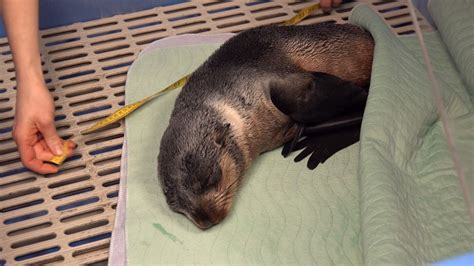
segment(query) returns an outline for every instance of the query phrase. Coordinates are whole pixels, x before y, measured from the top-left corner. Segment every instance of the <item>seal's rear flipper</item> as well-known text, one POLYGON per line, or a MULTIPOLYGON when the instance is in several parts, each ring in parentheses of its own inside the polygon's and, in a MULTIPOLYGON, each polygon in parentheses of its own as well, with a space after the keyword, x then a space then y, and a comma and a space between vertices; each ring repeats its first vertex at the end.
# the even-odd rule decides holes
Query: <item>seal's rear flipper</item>
POLYGON ((287 157, 294 149, 298 141, 302 136, 303 132, 305 128, 304 127, 300 125, 296 125, 297 127, 297 132, 294 138, 290 141, 285 144, 282 150, 282 153, 283 157, 287 157))
POLYGON ((301 160, 310 155, 307 168, 313 169, 320 163, 322 163, 337 152, 355 143, 359 140, 360 127, 368 93, 366 89, 327 73, 314 72, 311 79, 304 74, 299 78, 295 79, 290 89, 287 82, 273 83, 270 92, 272 102, 279 110, 289 116, 299 127, 298 133, 293 140, 285 144, 281 154, 286 158, 292 151, 304 149, 295 159, 296 162, 301 160))
POLYGON ((287 156, 294 151, 303 150, 295 157, 294 161, 299 162, 310 155, 307 165, 310 170, 316 168, 319 163, 324 163, 326 160, 339 151, 359 141, 360 135, 360 128, 364 111, 361 112, 356 112, 346 115, 334 118, 326 122, 310 126, 301 127, 300 134, 291 141, 285 144, 282 153, 285 158, 287 156))
POLYGON ((360 126, 362 121, 364 110, 359 110, 348 114, 336 117, 327 121, 323 123, 313 125, 309 125, 305 126, 302 135, 313 135, 326 133, 335 132, 349 128, 355 126, 360 126))
POLYGON ((359 141, 360 135, 360 126, 352 126, 352 127, 332 133, 327 133, 319 135, 315 135, 308 137, 296 144, 295 149, 305 149, 299 154, 294 158, 295 163, 300 161, 309 155, 311 155, 308 160, 307 166, 310 170, 316 168, 319 163, 324 163, 326 160, 339 151, 359 141))

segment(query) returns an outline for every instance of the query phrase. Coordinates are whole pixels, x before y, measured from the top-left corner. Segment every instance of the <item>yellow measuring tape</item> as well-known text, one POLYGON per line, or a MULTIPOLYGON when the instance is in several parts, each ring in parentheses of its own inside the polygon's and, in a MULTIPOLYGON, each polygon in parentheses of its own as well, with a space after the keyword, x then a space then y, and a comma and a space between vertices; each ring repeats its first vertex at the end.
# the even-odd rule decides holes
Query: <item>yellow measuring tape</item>
POLYGON ((146 103, 159 96, 171 90, 181 87, 185 85, 190 76, 188 75, 184 77, 173 83, 164 89, 158 92, 139 101, 125 106, 119 109, 109 116, 98 122, 89 128, 81 132, 81 134, 87 134, 95 131, 104 127, 120 120, 128 115, 146 103))
MULTIPOLYGON (((92 126, 79 133, 83 134, 91 133, 97 130, 105 127, 120 120, 153 99, 171 90, 184 86, 189 79, 190 75, 186 75, 186 76, 178 80, 167 87, 154 94, 134 103, 125 106, 120 108, 116 111, 107 117, 101 120, 92 126)), ((284 26, 294 25, 300 22, 310 14, 320 7, 319 3, 304 8, 298 12, 295 16, 288 20, 283 23, 284 26)), ((55 156, 49 161, 55 164, 59 165, 63 163, 67 157, 68 148, 66 140, 63 149, 63 154, 60 156, 55 156)))
POLYGON ((317 9, 321 8, 320 7, 319 3, 307 7, 299 11, 295 16, 283 23, 285 26, 295 25, 301 21, 317 9))

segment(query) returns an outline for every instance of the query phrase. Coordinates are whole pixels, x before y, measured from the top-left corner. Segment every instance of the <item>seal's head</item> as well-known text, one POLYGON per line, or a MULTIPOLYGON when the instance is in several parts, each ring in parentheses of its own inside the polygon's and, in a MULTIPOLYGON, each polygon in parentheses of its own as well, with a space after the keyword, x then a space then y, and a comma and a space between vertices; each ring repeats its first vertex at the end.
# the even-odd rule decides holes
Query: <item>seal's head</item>
POLYGON ((215 118, 219 116, 210 110, 203 111, 202 107, 199 111, 175 114, 170 125, 166 130, 161 141, 161 145, 158 160, 158 171, 164 193, 168 204, 173 211, 184 214, 197 226, 202 229, 206 229, 222 221, 227 215, 232 204, 232 199, 242 174, 236 159, 239 153, 235 151, 230 124, 215 118))

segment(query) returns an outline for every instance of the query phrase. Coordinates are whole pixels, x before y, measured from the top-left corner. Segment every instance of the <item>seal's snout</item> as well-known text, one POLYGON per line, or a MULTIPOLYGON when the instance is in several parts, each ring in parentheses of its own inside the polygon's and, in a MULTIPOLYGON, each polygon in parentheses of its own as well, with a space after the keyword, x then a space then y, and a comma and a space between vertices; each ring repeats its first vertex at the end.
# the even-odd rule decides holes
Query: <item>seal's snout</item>
POLYGON ((219 223, 227 216, 228 210, 227 208, 217 208, 212 206, 212 207, 208 205, 207 207, 202 207, 193 212, 191 221, 192 220, 200 229, 204 230, 208 229, 215 225, 219 223))
POLYGON ((216 224, 212 219, 210 215, 203 209, 198 209, 200 210, 196 211, 192 218, 193 222, 201 229, 203 230, 208 229, 214 225, 216 224))
POLYGON ((208 220, 204 220, 204 221, 197 222, 196 220, 196 224, 200 229, 204 230, 208 229, 214 225, 214 223, 212 223, 212 222, 208 220))

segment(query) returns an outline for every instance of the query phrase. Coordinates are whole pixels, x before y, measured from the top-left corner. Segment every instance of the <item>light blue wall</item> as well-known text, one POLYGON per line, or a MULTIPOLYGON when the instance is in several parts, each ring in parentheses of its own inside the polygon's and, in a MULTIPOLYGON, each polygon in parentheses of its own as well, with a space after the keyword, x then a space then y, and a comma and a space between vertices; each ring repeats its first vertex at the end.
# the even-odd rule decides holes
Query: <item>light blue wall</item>
MULTIPOLYGON (((40 0, 40 29, 44 29, 67 25, 77 22, 81 22, 108 17, 119 14, 134 12, 160 6, 172 5, 178 3, 187 2, 190 0, 40 0)), ((0 37, 4 37, 5 33, 3 23, 0 23, 0 37)))

